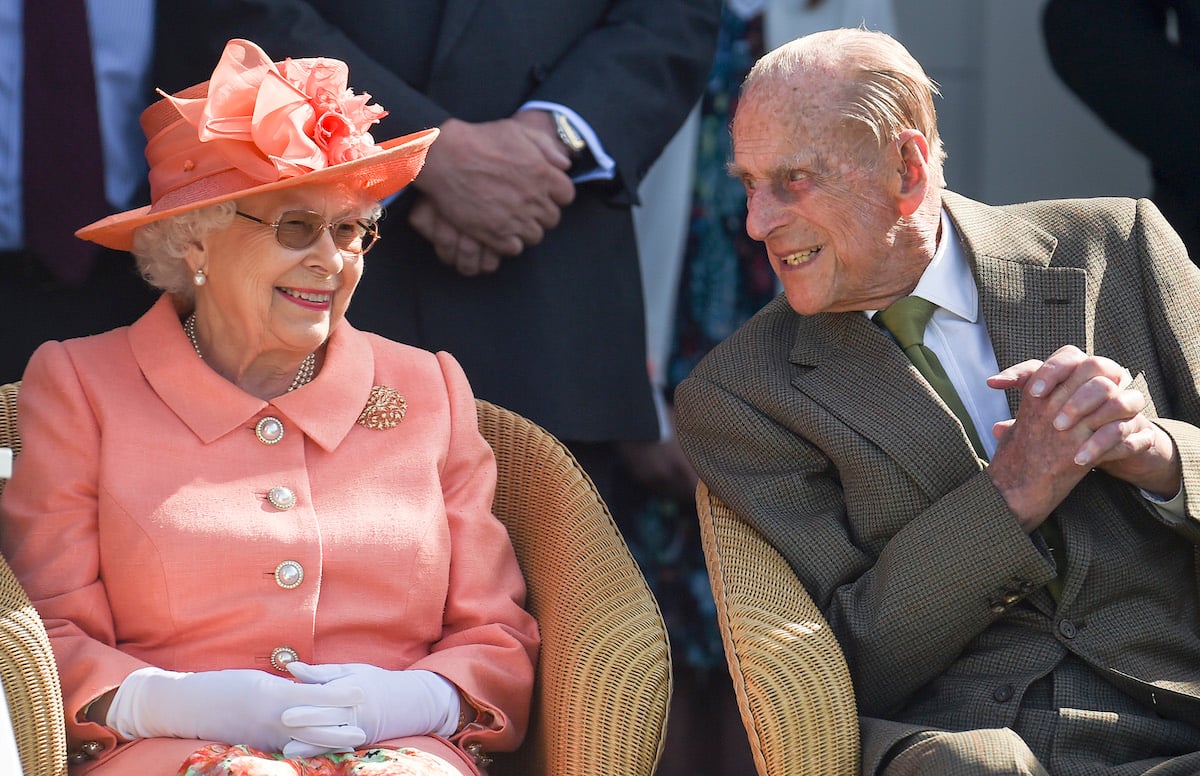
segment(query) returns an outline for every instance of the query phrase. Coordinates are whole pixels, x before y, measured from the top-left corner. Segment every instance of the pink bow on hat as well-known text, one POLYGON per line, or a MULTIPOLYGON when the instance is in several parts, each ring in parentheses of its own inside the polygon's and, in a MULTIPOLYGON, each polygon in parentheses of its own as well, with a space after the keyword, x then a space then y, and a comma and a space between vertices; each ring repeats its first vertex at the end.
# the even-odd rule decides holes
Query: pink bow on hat
POLYGON ((368 105, 370 94, 355 95, 348 87, 348 66, 339 60, 320 58, 298 60, 288 59, 276 66, 261 48, 249 41, 236 39, 229 41, 209 82, 207 98, 183 99, 160 92, 198 132, 200 142, 211 142, 230 163, 255 180, 272 181, 293 177, 344 162, 356 160, 380 152, 368 130, 388 113, 379 105, 368 105))

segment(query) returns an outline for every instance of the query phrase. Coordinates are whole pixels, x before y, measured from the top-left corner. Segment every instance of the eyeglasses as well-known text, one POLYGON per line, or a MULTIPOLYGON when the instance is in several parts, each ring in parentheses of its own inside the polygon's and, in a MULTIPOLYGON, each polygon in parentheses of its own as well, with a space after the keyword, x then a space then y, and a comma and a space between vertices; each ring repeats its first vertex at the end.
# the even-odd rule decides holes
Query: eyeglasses
POLYGON ((347 218, 327 223, 321 214, 311 211, 294 210, 282 213, 277 221, 269 222, 237 210, 237 215, 274 229, 275 239, 283 247, 294 250, 302 250, 314 244, 328 228, 335 245, 341 251, 360 255, 366 253, 379 239, 378 226, 376 222, 353 218, 347 218))

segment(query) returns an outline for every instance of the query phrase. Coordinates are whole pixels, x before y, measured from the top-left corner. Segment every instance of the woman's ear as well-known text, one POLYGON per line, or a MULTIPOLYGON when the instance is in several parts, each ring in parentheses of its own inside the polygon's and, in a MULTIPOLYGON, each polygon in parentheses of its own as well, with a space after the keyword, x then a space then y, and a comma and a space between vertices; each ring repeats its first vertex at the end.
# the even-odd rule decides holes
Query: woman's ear
POLYGON ((199 240, 188 241, 183 258, 189 269, 193 273, 205 267, 207 263, 207 259, 203 244, 199 240))
POLYGON ((924 200, 929 184, 929 149, 927 141, 922 133, 914 129, 902 131, 894 142, 898 153, 898 167, 899 183, 897 195, 900 212, 904 216, 910 215, 918 209, 924 200))

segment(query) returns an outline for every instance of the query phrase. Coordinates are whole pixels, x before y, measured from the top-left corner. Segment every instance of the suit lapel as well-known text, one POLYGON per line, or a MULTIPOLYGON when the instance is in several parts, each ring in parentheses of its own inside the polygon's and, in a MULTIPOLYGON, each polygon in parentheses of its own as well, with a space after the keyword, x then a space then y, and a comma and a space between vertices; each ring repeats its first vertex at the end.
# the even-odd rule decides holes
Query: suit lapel
POLYGON ((819 315, 802 319, 790 358, 797 367, 792 386, 882 450, 926 490, 933 500, 978 471, 981 465, 960 425, 894 342, 861 313, 819 315))
POLYGON ((431 67, 431 74, 437 72, 447 56, 451 53, 478 8, 481 0, 446 0, 431 67))
MULTIPOLYGON (((1060 347, 1071 344, 1088 353, 1092 344, 1089 337, 1086 273, 1080 268, 1050 266, 1057 241, 1052 235, 1018 216, 947 193, 945 197, 947 209, 954 221, 978 286, 981 312, 1000 368, 1005 368, 1029 359, 1044 360, 1060 347)), ((1009 391, 1007 397, 1010 410, 1015 416, 1019 402, 1019 392, 1009 391)))

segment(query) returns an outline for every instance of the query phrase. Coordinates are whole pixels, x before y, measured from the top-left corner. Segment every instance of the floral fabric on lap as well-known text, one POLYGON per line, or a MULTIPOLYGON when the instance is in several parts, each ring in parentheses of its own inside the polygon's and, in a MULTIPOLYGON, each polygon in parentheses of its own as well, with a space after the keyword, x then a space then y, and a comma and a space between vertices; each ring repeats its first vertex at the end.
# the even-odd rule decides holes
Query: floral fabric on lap
POLYGON ((308 758, 285 758, 282 754, 262 752, 243 745, 232 746, 220 744, 211 744, 195 751, 182 765, 176 776, 461 776, 461 772, 436 756, 413 748, 393 749, 371 748, 349 753, 334 753, 308 758))

